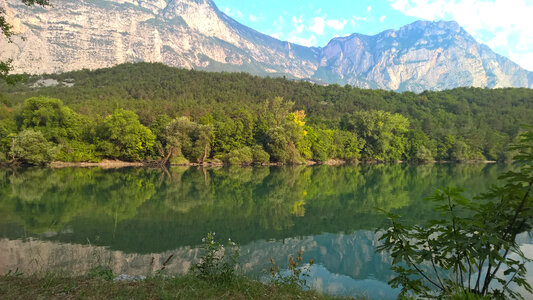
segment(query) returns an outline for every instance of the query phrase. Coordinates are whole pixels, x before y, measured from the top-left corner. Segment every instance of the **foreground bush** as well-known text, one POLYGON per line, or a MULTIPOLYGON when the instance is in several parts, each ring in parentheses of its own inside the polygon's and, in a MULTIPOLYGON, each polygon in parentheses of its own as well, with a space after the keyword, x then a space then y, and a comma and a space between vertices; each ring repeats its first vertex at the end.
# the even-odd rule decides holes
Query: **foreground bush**
POLYGON ((499 178, 507 182, 501 187, 492 186, 487 193, 478 196, 472 201, 462 196, 462 189, 450 187, 439 190, 429 199, 436 203, 438 211, 442 212, 442 218, 430 221, 429 226, 407 226, 402 224, 396 215, 389 214, 391 222, 380 239, 384 243, 377 250, 391 253, 393 260, 393 270, 399 275, 389 282, 393 287, 402 287, 402 295, 412 294, 424 297, 440 297, 453 294, 467 296, 473 294, 497 299, 522 298, 524 297, 510 288, 510 283, 521 287, 533 294, 531 283, 526 281, 526 263, 531 260, 526 257, 515 240, 519 233, 530 231, 533 225, 533 131, 522 134, 520 143, 511 148, 519 153, 514 159, 521 166, 519 171, 506 173, 499 178))

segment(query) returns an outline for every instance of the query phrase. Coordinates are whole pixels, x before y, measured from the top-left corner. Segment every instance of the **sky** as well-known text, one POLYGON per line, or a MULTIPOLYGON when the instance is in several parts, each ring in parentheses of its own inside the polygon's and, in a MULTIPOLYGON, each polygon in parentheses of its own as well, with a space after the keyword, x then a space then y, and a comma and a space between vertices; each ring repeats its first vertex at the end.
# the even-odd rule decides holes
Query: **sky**
POLYGON ((364 34, 373 35, 388 29, 396 29, 420 19, 433 21, 444 20, 455 20, 479 42, 486 44, 496 52, 507 57, 527 69, 533 71, 533 0, 328 0, 214 0, 218 7, 224 12, 241 23, 261 32, 282 40, 309 46, 323 46, 334 37, 349 35, 356 32, 364 34))

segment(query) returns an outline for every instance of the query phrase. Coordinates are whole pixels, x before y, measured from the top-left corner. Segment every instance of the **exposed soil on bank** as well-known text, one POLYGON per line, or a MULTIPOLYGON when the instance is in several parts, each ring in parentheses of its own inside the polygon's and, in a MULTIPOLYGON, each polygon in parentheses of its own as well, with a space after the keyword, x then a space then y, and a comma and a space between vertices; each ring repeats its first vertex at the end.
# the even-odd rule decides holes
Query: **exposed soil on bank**
MULTIPOLYGON (((54 168, 79 167, 99 167, 103 169, 108 169, 130 167, 158 167, 160 166, 157 161, 147 162, 129 162, 117 160, 103 160, 99 162, 65 162, 57 161, 50 163, 49 167, 54 168)), ((332 166, 348 164, 372 164, 395 163, 409 163, 411 162, 399 161, 392 162, 372 161, 349 161, 334 159, 330 159, 324 162, 320 162, 309 160, 301 164, 290 164, 293 165, 305 165, 309 166, 318 165, 328 165, 332 166)), ((202 163, 195 163, 173 164, 169 164, 172 166, 207 167, 220 167, 227 166, 228 164, 217 162, 206 162, 202 163)), ((433 161, 423 162, 420 164, 448 164, 455 163, 478 164, 486 164, 497 163, 497 161, 483 160, 485 161, 463 161, 459 162, 453 161, 433 161)), ((256 166, 280 166, 287 165, 289 164, 277 163, 266 163, 259 165, 253 165, 256 166)))

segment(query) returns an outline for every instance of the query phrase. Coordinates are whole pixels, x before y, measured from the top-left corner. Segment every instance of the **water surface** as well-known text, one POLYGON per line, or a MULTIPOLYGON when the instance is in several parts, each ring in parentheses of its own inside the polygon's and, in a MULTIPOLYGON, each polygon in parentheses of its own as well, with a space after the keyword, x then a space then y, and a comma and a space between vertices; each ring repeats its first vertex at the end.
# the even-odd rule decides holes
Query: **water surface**
MULTIPOLYGON (((250 276, 261 278, 269 267, 271 257, 283 267, 288 257, 303 249, 305 261, 312 257, 316 263, 310 270, 312 287, 331 294, 368 295, 374 298, 394 298, 398 292, 386 284, 394 276, 390 269, 390 257, 374 252, 378 242, 374 230, 385 221, 378 208, 404 216, 407 222, 421 224, 436 215, 426 198, 438 187, 452 185, 465 187, 467 195, 474 195, 485 190, 487 186, 497 182, 497 176, 510 167, 494 164, 446 165, 419 165, 396 164, 390 165, 228 168, 212 169, 176 167, 168 170, 136 168, 113 169, 87 168, 0 170, 0 275, 17 268, 27 273, 51 270, 80 274, 99 264, 110 264, 115 273, 140 274, 153 274, 171 254, 175 257, 166 271, 172 274, 184 274, 200 255, 198 247, 207 232, 215 232, 218 240, 231 239, 241 245, 240 269, 250 276)), ((533 241, 524 234, 520 241, 533 256, 533 241)))

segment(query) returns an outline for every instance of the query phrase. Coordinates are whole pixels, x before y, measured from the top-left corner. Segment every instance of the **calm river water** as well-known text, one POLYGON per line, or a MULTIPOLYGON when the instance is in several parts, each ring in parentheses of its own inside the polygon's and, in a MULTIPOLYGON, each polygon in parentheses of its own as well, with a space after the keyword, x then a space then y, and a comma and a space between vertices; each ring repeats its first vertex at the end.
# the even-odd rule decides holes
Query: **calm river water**
MULTIPOLYGON (((153 274, 172 253, 174 258, 166 271, 171 274, 184 274, 201 254, 198 248, 207 232, 216 232, 217 240, 225 241, 230 238, 241 246, 240 271, 259 279, 266 277, 264 270, 270 267, 270 257, 284 267, 289 256, 303 249, 305 261, 312 257, 316 263, 310 270, 312 287, 329 294, 366 295, 376 299, 393 299, 399 293, 386 284, 394 275, 389 269, 391 260, 387 255, 374 253, 378 242, 375 229, 386 221, 377 208, 403 215, 408 222, 419 223, 436 216, 431 204, 423 199, 432 194, 437 187, 452 185, 465 187, 466 195, 474 195, 485 190, 488 185, 499 182, 496 177, 510 167, 494 164, 446 165, 419 165, 395 164, 389 165, 227 168, 211 169, 177 167, 167 170, 135 168, 113 169, 87 168, 0 170, 0 275, 17 268, 26 274, 49 270, 80 274, 97 265, 110 265, 117 274, 153 274)), ((524 233, 518 240, 528 255, 533 257, 533 239, 524 233)))

